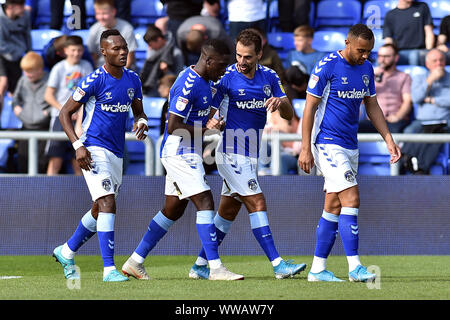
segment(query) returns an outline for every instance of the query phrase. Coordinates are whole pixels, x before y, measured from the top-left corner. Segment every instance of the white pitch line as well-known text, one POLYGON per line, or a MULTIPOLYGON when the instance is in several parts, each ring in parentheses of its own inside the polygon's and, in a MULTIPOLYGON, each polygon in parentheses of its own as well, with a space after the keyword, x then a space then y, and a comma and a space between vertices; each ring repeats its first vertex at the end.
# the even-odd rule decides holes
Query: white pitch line
POLYGON ((23 276, 0 276, 0 280, 13 279, 23 278, 21 277, 23 276))

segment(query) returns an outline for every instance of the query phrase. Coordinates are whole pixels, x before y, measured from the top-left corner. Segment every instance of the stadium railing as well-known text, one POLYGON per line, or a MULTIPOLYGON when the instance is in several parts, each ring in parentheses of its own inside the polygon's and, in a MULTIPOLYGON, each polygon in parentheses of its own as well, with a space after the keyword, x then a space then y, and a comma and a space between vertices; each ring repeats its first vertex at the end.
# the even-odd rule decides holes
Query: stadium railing
MULTIPOLYGON (((68 136, 63 132, 33 131, 0 131, 0 139, 28 140, 29 144, 28 151, 29 153, 28 176, 37 176, 37 165, 38 153, 37 144, 38 140, 66 140, 68 136)), ((281 160, 281 143, 289 141, 301 141, 301 135, 297 134, 279 133, 273 133, 269 135, 263 135, 263 141, 271 140, 271 173, 275 176, 281 175, 280 158, 281 160)), ((160 136, 155 145, 151 139, 147 139, 142 143, 145 143, 145 176, 151 176, 153 175, 160 176, 164 174, 163 167, 159 159, 159 153, 154 150, 160 150, 163 136, 160 136)), ((445 134, 392 134, 396 143, 405 142, 428 143, 450 143, 450 133, 445 134)), ((374 142, 383 141, 382 137, 378 134, 358 134, 358 138, 359 142, 374 142)), ((390 165, 391 176, 395 176, 399 175, 400 168, 398 163, 390 165)), ((205 142, 212 142, 217 140, 220 136, 214 135, 205 137, 205 142)), ((125 138, 127 140, 136 141, 134 133, 127 132, 125 138)))

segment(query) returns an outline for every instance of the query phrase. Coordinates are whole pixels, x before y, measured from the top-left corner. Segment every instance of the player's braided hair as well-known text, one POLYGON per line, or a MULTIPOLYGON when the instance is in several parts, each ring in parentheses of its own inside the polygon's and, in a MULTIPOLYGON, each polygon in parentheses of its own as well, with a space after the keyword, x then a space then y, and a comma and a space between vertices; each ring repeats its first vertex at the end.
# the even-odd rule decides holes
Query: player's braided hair
POLYGON ((371 29, 365 25, 363 24, 354 24, 350 29, 348 33, 349 38, 350 37, 357 38, 361 38, 365 40, 370 40, 374 39, 374 35, 371 29))

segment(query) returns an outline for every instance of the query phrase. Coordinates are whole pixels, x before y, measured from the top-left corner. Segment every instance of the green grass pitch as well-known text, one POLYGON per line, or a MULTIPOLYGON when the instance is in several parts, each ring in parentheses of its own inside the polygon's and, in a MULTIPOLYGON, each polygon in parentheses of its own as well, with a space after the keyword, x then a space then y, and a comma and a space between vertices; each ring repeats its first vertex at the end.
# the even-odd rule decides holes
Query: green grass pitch
MULTIPOLYGON (((129 281, 121 283, 103 283, 102 278, 102 264, 101 257, 79 255, 75 261, 81 272, 81 279, 79 283, 68 283, 64 277, 61 266, 50 256, 0 256, 0 300, 32 300, 36 299, 53 300, 117 300, 288 300, 446 300, 450 299, 450 274, 449 270, 450 256, 362 256, 361 260, 367 266, 376 266, 380 271, 379 283, 373 283, 373 288, 369 288, 366 284, 349 282, 347 275, 347 264, 345 256, 331 256, 328 261, 328 268, 337 276, 348 281, 341 283, 312 283, 305 280, 312 260, 312 256, 301 256, 283 257, 287 259, 291 258, 298 262, 304 262, 308 265, 305 271, 293 278, 278 280, 274 278, 272 267, 264 256, 225 256, 221 259, 230 270, 245 275, 245 280, 232 282, 197 280, 188 279, 188 272, 195 258, 191 256, 149 256, 145 263, 148 272, 152 279, 148 281, 139 281, 133 278, 129 281), (20 278, 7 278, 13 276, 20 276, 20 278)), ((115 256, 115 262, 119 269, 124 262, 127 256, 115 256)))

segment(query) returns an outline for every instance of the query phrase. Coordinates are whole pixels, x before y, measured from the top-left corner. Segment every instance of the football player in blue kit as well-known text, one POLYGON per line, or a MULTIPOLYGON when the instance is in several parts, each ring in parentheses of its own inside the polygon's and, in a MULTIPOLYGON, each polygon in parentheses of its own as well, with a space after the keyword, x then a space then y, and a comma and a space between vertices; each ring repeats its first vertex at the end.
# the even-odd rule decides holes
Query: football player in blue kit
POLYGON ((116 29, 103 31, 100 41, 101 51, 105 58, 105 64, 80 81, 79 85, 62 109, 59 116, 62 125, 76 152, 76 158, 81 168, 93 201, 92 208, 83 217, 74 233, 66 243, 54 249, 53 255, 63 267, 66 279, 76 279, 80 277, 75 267, 74 256, 83 243, 97 233, 104 268, 103 273, 103 281, 108 282, 128 281, 128 278, 117 271, 114 262, 114 226, 116 210, 116 199, 122 180, 123 157, 126 128, 130 108, 132 109, 135 121, 133 127, 137 140, 144 140, 147 135, 147 118, 143 110, 141 84, 139 77, 136 73, 125 68, 127 62, 128 48, 126 41, 116 29), (70 117, 84 105, 82 127, 83 131, 81 137, 77 136, 70 117))
POLYGON ((395 163, 401 158, 401 152, 391 136, 376 98, 373 67, 367 60, 374 45, 374 35, 366 25, 356 24, 350 28, 345 43, 345 49, 331 53, 320 60, 312 71, 308 85, 306 103, 302 123, 302 148, 298 162, 301 169, 308 173, 315 164, 318 170, 324 177, 325 202, 323 212, 316 231, 316 246, 312 266, 308 276, 308 281, 343 281, 326 269, 327 258, 333 246, 338 231, 342 240, 349 267, 348 280, 359 282, 374 281, 376 274, 371 273, 361 264, 358 253, 359 231, 357 220, 360 203, 359 189, 356 178, 359 154, 357 136, 360 103, 364 102, 368 116, 384 140, 391 156, 390 162, 395 163))
POLYGON ((218 245, 215 227, 213 222, 214 216, 214 203, 210 188, 205 178, 202 155, 203 136, 208 129, 217 132, 223 125, 223 121, 212 117, 215 111, 211 111, 212 99, 212 89, 209 81, 216 81, 223 75, 228 64, 230 51, 224 42, 218 40, 210 39, 202 46, 200 58, 195 66, 190 66, 180 73, 170 91, 168 117, 160 152, 161 161, 166 170, 165 197, 164 208, 156 214, 150 223, 147 230, 138 246, 122 267, 123 273, 141 280, 149 280, 148 275, 143 264, 146 257, 177 219, 178 220, 183 214, 190 199, 197 208, 196 219, 196 226, 202 244, 205 248, 207 260, 211 267, 210 280, 241 280, 243 276, 229 271, 222 263, 218 253, 218 245))
MULTIPOLYGON (((276 278, 282 278, 291 277, 305 269, 306 264, 296 264, 283 260, 276 249, 269 225, 266 202, 257 177, 257 164, 262 134, 267 118, 267 112, 279 111, 281 116, 289 121, 293 115, 293 108, 285 94, 278 75, 271 69, 257 63, 262 55, 262 45, 260 36, 251 29, 246 29, 239 34, 236 41, 236 57, 237 63, 228 67, 226 73, 214 87, 217 91, 213 100, 213 105, 219 108, 219 114, 225 118, 226 126, 216 150, 216 162, 219 173, 223 179, 222 193, 218 211, 214 218, 217 236, 220 244, 229 230, 243 203, 247 208, 253 234, 272 265, 276 278)), ((188 276, 194 279, 207 279, 210 273, 204 247, 201 251, 188 276)))

